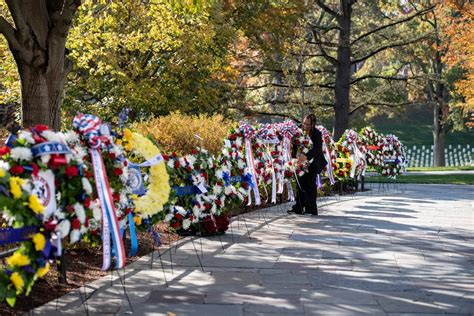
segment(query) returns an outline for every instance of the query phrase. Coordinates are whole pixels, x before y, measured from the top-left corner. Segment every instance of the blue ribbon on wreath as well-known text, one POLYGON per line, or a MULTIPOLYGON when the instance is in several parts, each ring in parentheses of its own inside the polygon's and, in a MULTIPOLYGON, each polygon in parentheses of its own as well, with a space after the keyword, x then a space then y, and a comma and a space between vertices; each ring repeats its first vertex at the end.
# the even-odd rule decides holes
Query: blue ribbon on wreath
POLYGON ((38 231, 38 227, 34 226, 27 226, 29 227, 15 228, 9 228, 0 230, 0 245, 10 244, 25 241, 31 238, 31 235, 37 232, 38 231))

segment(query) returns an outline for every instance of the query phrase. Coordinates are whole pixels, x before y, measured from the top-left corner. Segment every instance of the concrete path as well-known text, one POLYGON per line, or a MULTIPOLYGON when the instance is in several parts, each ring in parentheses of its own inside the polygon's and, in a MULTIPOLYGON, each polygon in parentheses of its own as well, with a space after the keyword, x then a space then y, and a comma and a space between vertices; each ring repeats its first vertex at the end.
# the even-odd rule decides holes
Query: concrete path
POLYGON ((461 175, 459 174, 466 175, 474 175, 474 170, 447 170, 445 171, 410 171, 405 174, 410 175, 461 175))
POLYGON ((319 201, 321 217, 289 215, 285 212, 289 205, 278 206, 235 218, 229 233, 221 238, 187 238, 172 250, 161 249, 163 269, 157 251, 153 256, 149 255, 119 272, 97 281, 34 310, 34 314, 45 315, 65 314, 70 315, 100 314, 137 315, 276 315, 439 315, 444 314, 473 315, 474 309, 474 187, 442 185, 395 185, 380 187, 376 184, 371 192, 352 196, 346 196, 339 200, 333 197, 319 201))

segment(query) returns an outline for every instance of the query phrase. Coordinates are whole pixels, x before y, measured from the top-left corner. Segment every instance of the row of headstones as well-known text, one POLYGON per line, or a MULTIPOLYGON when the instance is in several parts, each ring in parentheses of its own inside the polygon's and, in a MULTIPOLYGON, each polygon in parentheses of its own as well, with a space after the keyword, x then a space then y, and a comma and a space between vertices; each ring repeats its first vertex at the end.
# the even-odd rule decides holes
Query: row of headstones
MULTIPOLYGON (((464 146, 460 145, 450 145, 446 146, 445 151, 445 156, 446 166, 461 166, 470 165, 474 164, 474 147, 471 147, 469 144, 464 146)), ((420 146, 413 145, 411 148, 407 148, 406 153, 409 163, 409 167, 428 167, 434 165, 433 153, 433 145, 429 146, 424 145, 420 146)))

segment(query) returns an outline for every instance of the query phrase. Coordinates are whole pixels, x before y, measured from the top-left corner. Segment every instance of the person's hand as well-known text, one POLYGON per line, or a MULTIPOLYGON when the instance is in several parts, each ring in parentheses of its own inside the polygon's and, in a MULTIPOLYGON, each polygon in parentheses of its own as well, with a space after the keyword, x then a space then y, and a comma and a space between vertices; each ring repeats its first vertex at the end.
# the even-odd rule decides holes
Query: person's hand
POLYGON ((305 163, 307 161, 307 157, 303 154, 301 154, 298 158, 298 163, 301 164, 305 163))

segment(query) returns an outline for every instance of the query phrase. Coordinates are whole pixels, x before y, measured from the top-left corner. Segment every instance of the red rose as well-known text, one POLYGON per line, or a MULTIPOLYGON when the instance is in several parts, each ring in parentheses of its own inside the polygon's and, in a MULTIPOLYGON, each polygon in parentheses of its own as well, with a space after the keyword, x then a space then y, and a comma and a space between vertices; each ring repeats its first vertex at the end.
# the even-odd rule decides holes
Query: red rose
POLYGON ((10 169, 10 173, 17 175, 20 175, 24 173, 24 168, 22 166, 16 165, 18 166, 15 166, 11 168, 10 169))
POLYGON ((205 204, 205 209, 208 210, 212 209, 211 208, 211 205, 208 203, 205 204))
POLYGON ((217 206, 221 206, 221 200, 219 199, 218 200, 217 199, 215 203, 217 206))
POLYGON ((66 166, 65 174, 70 177, 73 177, 78 175, 79 173, 78 168, 75 166, 68 166, 67 168, 66 166))
POLYGON ((237 137, 233 134, 229 135, 229 137, 230 140, 235 140, 236 138, 237 137))
POLYGON ((178 212, 175 216, 177 220, 182 220, 182 215, 179 213, 178 212))
POLYGON ((175 161, 174 168, 177 169, 181 166, 180 165, 179 161, 175 161))
POLYGON ((116 159, 116 155, 113 153, 109 153, 108 155, 110 159, 115 160, 116 159))
POLYGON ((44 132, 44 131, 49 129, 47 125, 43 125, 39 124, 41 125, 37 125, 33 128, 38 132, 40 133, 44 132))
POLYGON ((220 181, 219 180, 216 184, 220 186, 223 186, 223 183, 220 181))
POLYGON ((76 217, 72 222, 72 228, 75 229, 80 229, 81 224, 79 220, 76 217))
POLYGON ((87 195, 84 201, 84 205, 86 208, 90 208, 90 199, 87 195))
POLYGON ((0 148, 0 156, 6 155, 6 154, 10 153, 10 148, 6 146, 4 146, 0 148))
POLYGON ((91 173, 90 172, 86 170, 85 173, 86 176, 89 180, 91 177, 91 173))
POLYGON ((113 199, 115 202, 119 202, 120 200, 120 194, 116 192, 114 193, 113 194, 113 199))
POLYGON ((52 220, 50 220, 50 221, 44 224, 43 227, 48 231, 54 231, 57 225, 56 221, 52 220))
POLYGON ((193 214, 192 216, 191 214, 189 218, 190 220, 191 222, 194 218, 193 214))
POLYGON ((89 217, 86 217, 85 223, 85 227, 88 228, 90 224, 89 219, 89 217))
POLYGON ((180 228, 181 224, 179 222, 175 222, 171 224, 171 227, 175 229, 176 229, 180 228))
POLYGON ((191 166, 187 166, 186 169, 189 173, 190 172, 193 170, 191 166))
POLYGON ((126 168, 128 166, 128 162, 129 161, 125 160, 124 159, 123 164, 126 168))
POLYGON ((199 153, 198 150, 194 149, 192 149, 191 152, 192 155, 197 155, 199 153))
POLYGON ((174 151, 171 156, 174 158, 178 157, 177 156, 177 155, 174 151))
POLYGON ((169 156, 164 154, 162 154, 163 159, 166 161, 170 160, 169 159, 169 156))
POLYGON ((70 213, 68 214, 73 214, 74 213, 74 209, 73 206, 69 205, 65 207, 67 208, 65 209, 70 213))
POLYGON ((118 168, 115 168, 114 170, 114 174, 117 176, 119 176, 123 174, 123 173, 122 169, 118 168))

